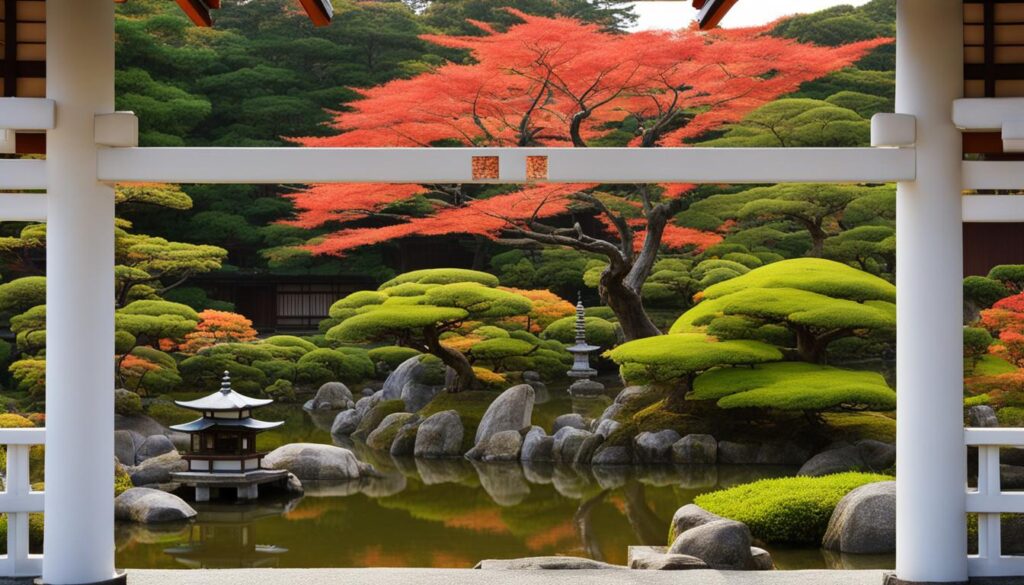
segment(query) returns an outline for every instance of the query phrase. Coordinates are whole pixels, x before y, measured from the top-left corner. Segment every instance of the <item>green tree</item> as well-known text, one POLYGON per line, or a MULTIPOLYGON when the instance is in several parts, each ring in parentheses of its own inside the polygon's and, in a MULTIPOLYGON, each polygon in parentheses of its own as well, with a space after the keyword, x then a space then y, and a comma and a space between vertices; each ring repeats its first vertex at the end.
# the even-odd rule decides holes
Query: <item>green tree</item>
POLYGON ((436 356, 456 373, 456 379, 450 391, 457 392, 478 386, 477 377, 470 362, 463 353, 442 343, 442 334, 454 331, 468 321, 490 321, 529 313, 532 307, 530 300, 520 295, 497 289, 498 279, 490 274, 468 270, 450 269, 428 269, 403 274, 385 283, 376 291, 360 291, 341 299, 331 307, 330 317, 339 323, 325 333, 328 340, 342 342, 386 341, 436 356))
POLYGON ((784 348, 791 357, 810 363, 824 364, 829 344, 839 339, 854 336, 862 337, 876 332, 891 333, 895 326, 895 287, 885 280, 843 264, 823 259, 805 258, 782 261, 767 265, 705 289, 700 303, 682 315, 671 328, 670 333, 685 333, 715 326, 715 322, 725 317, 741 317, 752 331, 763 325, 781 326, 791 333, 792 346, 784 348))
POLYGON ((778 100, 760 107, 738 123, 730 126, 722 137, 703 142, 701 146, 716 147, 754 147, 867 146, 870 141, 870 121, 854 110, 832 102, 819 100, 790 98, 778 100))

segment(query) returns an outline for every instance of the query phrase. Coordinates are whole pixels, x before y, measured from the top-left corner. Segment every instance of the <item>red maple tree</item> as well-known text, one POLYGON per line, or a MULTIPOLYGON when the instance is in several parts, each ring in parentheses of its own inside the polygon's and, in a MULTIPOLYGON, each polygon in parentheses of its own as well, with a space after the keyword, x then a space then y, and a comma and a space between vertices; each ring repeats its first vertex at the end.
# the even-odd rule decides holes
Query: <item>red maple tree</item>
MULTIPOLYGON (((681 146, 712 129, 737 120, 773 99, 796 90, 800 84, 848 66, 889 39, 878 39, 834 47, 820 47, 768 35, 771 26, 704 32, 692 29, 615 34, 573 19, 539 17, 512 11, 523 22, 500 32, 485 23, 473 22, 484 34, 480 36, 424 36, 427 41, 468 52, 467 63, 447 63, 432 71, 365 90, 349 110, 335 114, 332 125, 337 135, 296 139, 301 145, 329 147, 532 146, 585 147, 616 138, 635 147, 681 146), (620 138, 626 127, 634 133, 631 139, 620 138)), ((314 186, 291 195, 298 212, 290 224, 307 228, 342 226, 308 247, 315 253, 340 255, 355 248, 411 236, 469 234, 510 244, 562 246, 603 255, 609 263, 598 284, 602 300, 616 313, 627 340, 660 334, 643 309, 640 292, 662 248, 701 249, 718 241, 721 236, 673 226, 669 220, 684 208, 688 185, 639 185, 626 189, 587 184, 532 185, 494 196, 483 196, 469 186, 348 184, 314 186), (426 217, 395 217, 382 212, 392 204, 423 196, 434 208, 426 217), (605 229, 589 234, 579 224, 561 228, 546 220, 572 213, 596 215, 605 229), (353 227, 348 223, 371 217, 386 217, 394 223, 381 227, 353 227)))

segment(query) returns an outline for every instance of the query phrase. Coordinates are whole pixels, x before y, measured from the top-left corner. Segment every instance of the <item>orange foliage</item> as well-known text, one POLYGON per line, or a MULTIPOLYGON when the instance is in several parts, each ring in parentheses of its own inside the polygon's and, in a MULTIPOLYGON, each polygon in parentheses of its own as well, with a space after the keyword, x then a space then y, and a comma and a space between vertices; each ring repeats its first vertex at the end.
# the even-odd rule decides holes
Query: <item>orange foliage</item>
POLYGON ((199 313, 200 320, 194 332, 186 334, 184 343, 180 347, 181 351, 187 353, 195 353, 204 348, 221 343, 242 342, 254 341, 257 337, 257 333, 250 320, 239 314, 231 312, 211 310, 207 309, 199 313))
POLYGON ((544 289, 532 290, 509 287, 498 287, 527 298, 532 302, 532 308, 528 314, 505 319, 505 322, 514 323, 533 333, 538 333, 542 331, 553 322, 561 318, 575 314, 575 306, 554 293, 544 289))
MULTIPOLYGON (((471 146, 518 147, 541 146, 581 147, 608 133, 608 128, 627 119, 640 119, 643 130, 632 143, 636 147, 679 146, 725 124, 736 122, 760 106, 797 89, 803 83, 848 66, 890 39, 876 39, 835 47, 820 47, 769 35, 771 26, 703 32, 691 29, 614 34, 571 18, 545 18, 509 9, 521 22, 500 32, 484 22, 469 21, 484 33, 480 36, 423 35, 423 39, 438 45, 466 51, 472 58, 438 67, 429 72, 358 91, 363 97, 335 115, 331 125, 338 133, 334 136, 295 138, 296 143, 314 147, 427 147, 440 141, 471 146)), ((464 234, 495 238, 534 220, 567 214, 574 194, 594 188, 591 184, 530 186, 489 198, 439 204, 433 214, 381 227, 343 227, 307 248, 314 253, 341 255, 352 249, 407 237, 464 234)), ((365 218, 389 205, 431 191, 426 185, 347 184, 314 186, 292 195, 298 215, 288 223, 308 229, 365 218)), ((671 248, 702 248, 720 241, 719 236, 669 225, 660 242, 671 248)), ((683 197, 690 185, 666 185, 662 196, 667 199, 683 197)), ((646 219, 638 219, 635 228, 642 233, 646 219)))
POLYGON ((491 509, 477 510, 463 515, 449 518, 444 520, 444 526, 451 528, 455 528, 466 529, 474 532, 494 534, 508 534, 510 531, 501 514, 500 509, 491 509))
POLYGON ((980 324, 998 337, 1000 343, 992 345, 990 352, 1004 357, 1019 367, 1024 367, 1024 292, 999 300, 989 309, 980 312, 980 324))

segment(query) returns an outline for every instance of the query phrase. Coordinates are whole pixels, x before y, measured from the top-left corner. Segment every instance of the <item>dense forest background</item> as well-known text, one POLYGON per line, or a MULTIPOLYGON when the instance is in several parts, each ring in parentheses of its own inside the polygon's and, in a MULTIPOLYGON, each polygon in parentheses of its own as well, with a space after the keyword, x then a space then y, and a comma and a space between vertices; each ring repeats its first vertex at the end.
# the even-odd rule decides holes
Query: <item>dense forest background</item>
MULTIPOLYGON (((432 2, 337 2, 333 25, 315 30, 284 0, 225 2, 214 29, 193 28, 171 3, 149 0, 119 6, 117 64, 118 109, 136 111, 141 121, 140 143, 151 146, 198 145, 282 146, 291 144, 287 137, 326 135, 330 112, 359 97, 354 90, 412 76, 465 55, 419 39, 425 33, 481 35, 466 19, 494 23, 499 29, 517 20, 505 7, 545 16, 566 15, 622 33, 635 19, 628 3, 609 0, 436 0, 432 2)), ((307 230, 275 223, 294 215, 288 186, 210 186, 186 186, 192 207, 168 214, 161 207, 142 205, 122 207, 122 215, 133 223, 136 231, 190 243, 217 245, 229 251, 221 272, 280 275, 369 275, 379 282, 400 271, 437 263, 496 270, 515 265, 499 245, 455 236, 428 244, 433 254, 423 252, 424 241, 400 241, 350 253, 344 258, 310 255, 294 248, 330 230, 307 230)), ((750 117, 749 123, 700 138, 714 145, 844 146, 868 144, 870 115, 878 111, 891 111, 894 88, 894 48, 884 45, 853 67, 804 85, 798 93, 750 117)), ((858 8, 843 6, 781 22, 772 34, 828 46, 894 34, 894 1, 876 0, 858 8)), ((570 294, 583 287, 587 261, 578 254, 550 251, 531 277, 508 275, 518 285, 540 284, 570 294)), ((799 255, 807 244, 804 230, 796 229, 782 241, 786 256, 799 255)), ((195 305, 203 296, 186 284, 168 296, 195 305)), ((397 213, 416 214, 415 203, 403 203, 397 213)), ((708 228, 705 215, 692 216, 695 227, 708 228)), ((717 191, 708 188, 693 195, 694 201, 717 191)), ((624 140, 632 136, 631 128, 623 128, 624 140)))

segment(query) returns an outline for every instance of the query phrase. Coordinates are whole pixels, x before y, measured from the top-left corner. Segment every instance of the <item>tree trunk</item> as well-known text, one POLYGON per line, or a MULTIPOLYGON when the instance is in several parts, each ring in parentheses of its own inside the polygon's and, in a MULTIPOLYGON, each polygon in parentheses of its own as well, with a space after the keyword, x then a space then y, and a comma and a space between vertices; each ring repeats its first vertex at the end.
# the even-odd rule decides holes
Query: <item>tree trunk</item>
POLYGON ((801 360, 807 362, 817 364, 824 364, 825 346, 815 335, 805 328, 797 327, 795 331, 797 344, 797 352, 801 360))
POLYGON ((610 307, 618 319, 626 341, 661 335, 662 333, 653 323, 644 308, 640 294, 627 286, 623 281, 625 275, 617 275, 608 268, 601 276, 599 284, 599 292, 603 302, 610 307))
POLYGON ((452 393, 456 393, 466 390, 471 390, 478 387, 478 381, 472 366, 466 357, 460 352, 445 347, 440 343, 439 332, 433 327, 425 327, 424 332, 425 344, 430 353, 438 358, 456 373, 456 378, 453 386, 447 389, 452 393))

